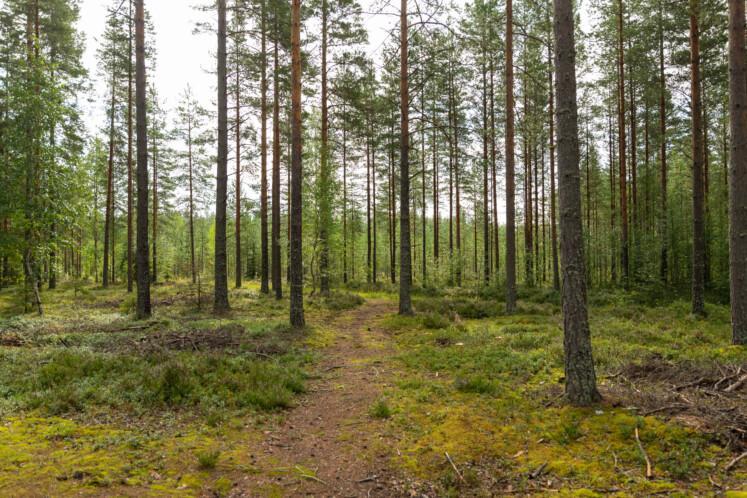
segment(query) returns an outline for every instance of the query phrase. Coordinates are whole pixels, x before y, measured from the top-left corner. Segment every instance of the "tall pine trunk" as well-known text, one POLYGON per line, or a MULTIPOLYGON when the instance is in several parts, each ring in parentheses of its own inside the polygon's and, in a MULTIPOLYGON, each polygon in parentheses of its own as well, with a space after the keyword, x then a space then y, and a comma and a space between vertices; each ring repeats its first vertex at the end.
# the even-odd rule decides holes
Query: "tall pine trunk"
POLYGON ((150 317, 151 313, 148 229, 148 155, 147 132, 146 82, 144 28, 144 0, 135 0, 136 10, 136 101, 137 105, 136 114, 137 154, 137 230, 136 253, 137 291, 137 316, 141 319, 150 317))
POLYGON ((596 383, 587 312, 587 297, 581 205, 578 126, 576 92, 574 25, 572 0, 554 0, 554 31, 556 52, 555 60, 557 104, 559 197, 561 233, 561 253, 563 277, 562 300, 564 322, 565 392, 568 399, 573 405, 586 406, 601 399, 596 383))
POLYGON ((261 108, 261 136, 260 140, 261 156, 260 213, 261 260, 260 267, 260 293, 269 294, 269 283, 268 218, 267 165, 267 43, 266 20, 266 0, 262 0, 261 7, 261 80, 260 84, 261 100, 260 104, 261 108))
POLYGON ((133 98, 133 83, 132 42, 133 35, 132 28, 132 0, 129 0, 128 39, 128 97, 127 120, 127 230, 127 292, 133 292, 133 180, 132 176, 133 158, 133 131, 132 120, 133 98))
POLYGON ((328 0, 322 0, 322 7, 321 75, 321 141, 319 178, 320 186, 320 226, 319 230, 320 248, 320 259, 319 263, 320 277, 320 290, 323 295, 329 294, 330 289, 329 280, 329 228, 332 224, 331 189, 331 175, 329 161, 329 150, 328 137, 329 129, 328 106, 327 63, 328 28, 328 0))
POLYGON ((624 36, 623 28, 624 22, 623 0, 618 0, 618 126, 619 166, 620 199, 621 235, 621 263, 623 284, 627 286, 629 278, 629 244, 628 221, 628 208, 626 150, 625 105, 625 67, 624 36))
POLYGON ((704 159, 701 91, 700 72, 700 39, 699 26, 700 0, 690 0, 690 42, 692 134, 692 169, 693 191, 692 197, 693 215, 692 279, 692 311, 694 315, 705 316, 704 294, 705 276, 705 234, 704 201, 703 164, 704 159))
POLYGON ((411 262, 409 197, 410 193, 409 160, 409 106, 408 61, 408 35, 407 0, 401 0, 400 23, 400 108, 401 116, 400 139, 400 275, 399 314, 404 315, 413 314, 410 292, 411 280, 411 262))
POLYGON ((273 86, 273 135, 272 180, 272 226, 271 243, 272 265, 272 286, 276 299, 282 299, 281 251, 280 242, 281 219, 280 212, 280 127, 279 117, 280 107, 279 82, 279 41, 278 10, 276 5, 274 15, 275 19, 274 23, 273 86))
POLYGON ((745 90, 747 83, 747 72, 745 68, 745 5, 743 0, 729 0, 729 103, 731 143, 729 178, 730 265, 731 316, 732 320, 732 340, 734 344, 747 345, 747 94, 745 90))
POLYGON ((215 234, 214 293, 214 312, 221 313, 229 310, 227 274, 227 246, 226 234, 227 212, 227 151, 228 147, 227 102, 226 8, 226 0, 218 0, 218 66, 217 70, 218 84, 218 142, 216 188, 215 234))
POLYGON ((303 272, 302 249, 302 142, 301 103, 301 59, 300 48, 301 0, 292 0, 291 7, 291 102, 292 110, 291 133, 291 147, 290 218, 290 262, 289 266, 290 294, 290 324, 296 328, 304 327, 305 323, 303 303, 303 272))
POLYGON ((514 83, 513 60, 513 0, 507 0, 506 5, 506 133, 505 143, 506 151, 505 157, 506 165, 506 312, 511 313, 516 312, 516 245, 515 222, 515 187, 514 126, 514 83))

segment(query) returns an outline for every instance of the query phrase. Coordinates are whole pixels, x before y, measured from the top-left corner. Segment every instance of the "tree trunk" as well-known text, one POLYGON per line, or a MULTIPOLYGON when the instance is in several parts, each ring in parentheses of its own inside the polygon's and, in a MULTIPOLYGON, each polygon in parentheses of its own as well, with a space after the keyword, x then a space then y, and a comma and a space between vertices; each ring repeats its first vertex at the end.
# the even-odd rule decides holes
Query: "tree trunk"
POLYGON ((401 118, 400 139, 400 275, 399 314, 404 315, 413 314, 410 292, 411 281, 410 226, 409 198, 410 192, 409 161, 409 99, 408 68, 408 33, 407 0, 401 0, 400 27, 400 105, 401 118))
POLYGON ((217 71, 218 81, 218 150, 217 157, 215 231, 214 296, 214 313, 222 313, 229 310, 227 274, 227 246, 226 234, 227 212, 227 151, 228 147, 227 102, 226 11, 226 0, 218 0, 218 67, 217 71))
POLYGON ((491 55, 490 60, 490 124, 491 158, 492 206, 493 236, 494 242, 494 266, 496 275, 495 280, 498 281, 498 275, 500 271, 500 245, 499 224, 497 202, 497 160, 495 114, 495 92, 494 73, 495 73, 493 57, 491 55))
POLYGON ((553 74, 551 48, 548 45, 548 65, 551 69, 548 71, 549 87, 549 131, 550 149, 549 153, 550 167, 550 191, 551 203, 550 207, 551 227, 551 251, 553 275, 553 288, 558 291, 560 290, 559 268, 558 259, 558 243, 556 219, 556 191, 555 168, 555 133, 554 129, 555 119, 553 74))
POLYGON ((272 180, 272 229, 271 242, 272 264, 272 286, 277 300, 282 298, 281 252, 280 239, 281 222, 280 209, 280 126, 279 117, 280 107, 279 84, 279 39, 280 33, 278 23, 278 10, 276 5, 274 15, 274 32, 273 103, 273 135, 272 180))
POLYGON ((620 212, 622 233, 621 238, 621 262, 623 283, 627 286, 629 278, 629 251, 627 193, 626 148, 625 109, 625 64, 623 22, 624 24, 623 0, 618 0, 619 9, 618 14, 618 106, 619 164, 620 172, 619 176, 620 188, 620 212))
POLYGON ((195 244, 194 229, 194 206, 193 183, 193 163, 192 140, 192 116, 191 113, 188 117, 188 150, 189 202, 189 223, 190 245, 190 261, 191 267, 192 283, 196 284, 195 244))
POLYGON ((266 21, 266 0, 262 0, 261 7, 261 80, 260 84, 261 100, 261 140, 261 174, 260 197, 260 228, 261 246, 260 293, 269 294, 268 218, 267 173, 267 44, 266 21))
POLYGON ((700 66, 699 16, 700 12, 699 0, 690 0, 690 23, 691 79, 692 143, 693 215, 692 281, 692 311, 694 315, 705 316, 704 296, 705 262, 705 238, 703 164, 704 155, 703 142, 701 97, 700 66))
POLYGON ((745 3, 741 0, 729 0, 729 103, 731 142, 729 177, 730 264, 731 317, 732 321, 732 343, 739 345, 747 345, 747 94, 745 90, 747 83, 747 73, 745 67, 745 3))
POLYGON ((137 291, 137 315, 139 319, 148 318, 151 314, 148 230, 148 168, 147 164, 148 156, 147 131, 146 82, 144 30, 144 0, 135 0, 136 12, 136 95, 137 107, 136 111, 137 155, 137 243, 136 251, 137 291))
POLYGON ((666 109, 666 84, 664 68, 664 49, 663 26, 663 7, 660 1, 659 26, 659 75, 660 81, 659 104, 660 146, 660 199, 659 222, 660 252, 660 278, 662 282, 666 284, 668 279, 668 242, 667 185, 666 109))
POLYGON ((300 46, 301 0, 292 0, 291 7, 291 95, 292 111, 291 134, 292 149, 291 158, 290 227, 290 303, 290 322, 293 327, 298 328, 304 327, 305 323, 303 303, 303 272, 302 249, 302 150, 301 105, 301 59, 300 46))
MULTIPOLYGON (((483 128, 482 133, 483 148, 482 153, 482 196, 483 226, 483 276, 484 284, 488 285, 490 281, 490 272, 491 268, 490 259, 490 221, 489 198, 489 174, 488 143, 489 139, 488 134, 489 127, 488 118, 488 111, 487 107, 488 103, 487 68, 484 59, 482 65, 482 124, 483 128)), ((483 49, 483 59, 487 57, 487 53, 483 49)))
POLYGON ((127 271, 127 293, 133 292, 133 184, 132 173, 133 139, 132 113, 133 103, 133 93, 132 40, 133 36, 132 29, 132 0, 129 0, 129 14, 128 25, 129 29, 128 42, 128 97, 127 120, 127 133, 128 137, 127 150, 127 271))
POLYGON ((511 313, 516 312, 516 262, 515 217, 515 182, 514 131, 514 84, 513 61, 513 0, 506 0, 506 135, 505 142, 506 152, 505 156, 506 166, 506 294, 506 312, 511 313))
POLYGON ((561 253, 563 277, 562 299, 563 303, 565 370, 565 394, 572 405, 583 406, 589 405, 602 399, 597 389, 588 321, 586 279, 582 226, 576 89, 574 23, 572 0, 554 0, 554 29, 556 53, 555 60, 557 101, 559 195, 561 234, 561 253))
POLYGON ((153 181, 152 192, 153 199, 152 214, 152 260, 151 279, 152 283, 156 283, 158 274, 157 265, 157 244, 158 202, 158 149, 156 140, 154 138, 153 143, 153 173, 152 177, 153 181))
POLYGON ((328 31, 328 0, 322 0, 322 13, 321 78, 321 140, 319 180, 321 189, 320 196, 320 222, 319 235, 321 248, 319 265, 320 273, 320 290, 323 296, 328 294, 330 289, 329 282, 329 229, 332 225, 331 188, 331 175, 329 163, 329 152, 328 135, 329 131, 328 106, 327 63, 328 31))
POLYGON ((112 235, 113 231, 113 175, 114 159, 115 137, 115 115, 116 97, 115 88, 116 76, 114 62, 111 69, 112 73, 110 114, 109 147, 105 215, 104 239, 103 260, 102 283, 103 288, 108 288, 110 278, 109 267, 114 268, 114 260, 109 261, 110 255, 110 248, 113 247, 112 235))
POLYGON ((240 288, 242 284, 242 267, 241 244, 241 113, 240 68, 239 59, 240 53, 238 40, 236 43, 236 52, 235 83, 236 87, 235 116, 235 166, 236 170, 235 175, 235 287, 240 288))

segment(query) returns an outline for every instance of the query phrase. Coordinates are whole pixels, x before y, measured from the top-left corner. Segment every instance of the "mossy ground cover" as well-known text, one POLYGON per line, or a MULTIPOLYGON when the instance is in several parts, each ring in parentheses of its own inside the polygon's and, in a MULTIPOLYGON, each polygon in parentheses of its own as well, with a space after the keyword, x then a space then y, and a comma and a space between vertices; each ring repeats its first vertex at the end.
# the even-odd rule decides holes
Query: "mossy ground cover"
MULTIPOLYGON (((599 384, 606 401, 595 407, 583 409, 566 406, 561 400, 563 375, 562 326, 558 295, 551 291, 524 292, 516 315, 505 315, 499 296, 464 292, 415 297, 416 317, 390 316, 385 322, 400 351, 396 362, 404 369, 394 389, 386 395, 391 415, 389 428, 403 439, 393 460, 424 480, 436 482, 442 495, 463 496, 475 495, 532 494, 649 496, 658 493, 687 496, 747 490, 747 469, 742 463, 728 472, 724 468, 744 447, 745 440, 732 440, 697 417, 668 410, 667 400, 660 400, 659 409, 649 410, 639 404, 648 392, 671 391, 673 396, 692 395, 673 384, 686 383, 689 378, 649 386, 642 380, 626 378, 624 372, 652 363, 679 372, 722 371, 740 366, 747 369, 747 350, 731 346, 728 307, 709 305, 707 320, 698 320, 688 315, 689 303, 678 299, 664 299, 654 307, 644 305, 638 293, 592 292, 591 324, 599 384), (646 478, 646 457, 652 464, 653 477, 646 478)), ((724 408, 734 424, 747 405, 747 394, 741 388, 729 396, 724 408)), ((713 396, 727 397, 722 391, 713 396)))
POLYGON ((119 285, 109 289, 70 283, 54 291, 44 291, 45 316, 19 314, 17 289, 0 291, 0 407, 0 496, 116 495, 185 496, 209 493, 224 495, 242 477, 258 471, 252 449, 258 447, 263 432, 303 392, 309 368, 321 348, 330 342, 331 331, 323 328, 329 317, 361 302, 359 297, 342 292, 324 300, 312 299, 306 309, 313 325, 302 333, 287 328, 287 302, 260 295, 255 285, 231 292, 231 313, 217 317, 211 314, 210 296, 204 289, 199 303, 196 288, 188 283, 173 283, 154 286, 155 315, 148 321, 135 321, 132 316, 132 299, 119 285))

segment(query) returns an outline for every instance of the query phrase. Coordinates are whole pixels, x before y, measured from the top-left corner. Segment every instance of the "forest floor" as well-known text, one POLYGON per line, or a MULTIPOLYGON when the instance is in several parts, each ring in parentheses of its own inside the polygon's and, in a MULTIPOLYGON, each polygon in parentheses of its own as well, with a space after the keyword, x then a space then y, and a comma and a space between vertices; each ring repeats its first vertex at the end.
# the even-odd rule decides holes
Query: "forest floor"
POLYGON ((522 496, 533 495, 590 496, 747 496, 747 350, 729 345, 729 308, 710 303, 705 321, 689 316, 687 302, 651 288, 627 292, 595 290, 590 295, 593 345, 603 403, 588 409, 571 408, 562 402, 562 323, 557 292, 540 289, 522 291, 518 314, 504 315, 500 296, 489 290, 420 291, 415 297, 416 317, 396 316, 396 296, 384 288, 337 292, 331 298, 307 300, 307 331, 293 331, 286 327, 287 302, 260 295, 254 282, 231 292, 232 312, 221 317, 211 315, 209 295, 186 282, 154 286, 155 317, 142 323, 131 319, 133 301, 120 286, 104 289, 68 282, 58 290, 44 292, 45 317, 21 314, 17 288, 0 292, 0 496, 522 496))

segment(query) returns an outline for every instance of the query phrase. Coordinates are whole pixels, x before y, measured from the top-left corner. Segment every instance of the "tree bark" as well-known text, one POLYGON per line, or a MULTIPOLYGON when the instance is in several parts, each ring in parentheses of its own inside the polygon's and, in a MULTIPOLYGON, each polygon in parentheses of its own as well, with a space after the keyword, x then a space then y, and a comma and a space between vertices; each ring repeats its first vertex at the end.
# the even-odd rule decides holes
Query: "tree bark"
POLYGON ((747 71, 745 67, 745 5, 743 0, 729 0, 729 102, 731 145, 729 172, 730 269, 731 314, 732 322, 732 342, 737 345, 747 345, 747 94, 745 90, 747 83, 747 71))
POLYGON ((574 24, 572 0, 554 0, 555 63, 557 102, 559 194, 561 233, 561 253, 563 277, 562 299, 563 303, 565 370, 565 394, 572 405, 583 406, 589 405, 601 399, 597 389, 587 312, 587 296, 581 208, 578 125, 576 95, 574 24))
POLYGON ((188 168, 189 200, 189 223, 190 245, 190 258, 192 281, 193 285, 197 283, 196 276, 195 247, 194 226, 194 206, 193 183, 193 162, 192 139, 192 119, 191 110, 188 118, 188 168))
POLYGON ((548 61, 550 68, 548 72, 549 86, 549 133, 550 149, 549 153, 550 167, 550 191, 551 245, 551 251, 553 275, 553 288, 558 291, 560 290, 559 265, 558 260, 558 241, 556 219, 556 191, 555 168, 555 132, 554 127, 555 123, 553 71, 551 49, 548 45, 548 61))
POLYGON ((410 226, 409 198, 410 192, 409 161, 409 99, 408 68, 408 35, 407 0, 401 0, 400 23, 400 107, 401 117, 400 140, 400 275, 399 314, 404 315, 409 315, 413 313, 410 292, 411 281, 410 226))
POLYGON ((218 83, 218 150, 217 157, 215 230, 214 297, 214 313, 222 313, 229 310, 227 274, 227 246, 226 234, 227 212, 227 159, 228 149, 227 100, 226 8, 226 0, 218 0, 218 67, 217 71, 218 83))
MULTIPOLYGON (((242 284, 241 227, 241 113, 240 66, 239 61, 240 53, 238 39, 235 46, 236 51, 235 82, 236 87, 235 94, 236 95, 235 104, 235 210, 235 287, 240 288, 242 284)), ((236 6, 238 9, 238 2, 236 6)))
POLYGON ((132 0, 129 0, 128 39, 128 98, 127 121, 127 212, 127 292, 133 292, 133 180, 132 176, 133 136, 132 116, 133 100, 133 89, 132 40, 133 36, 132 29, 132 0))
POLYGON ((273 135, 272 180, 272 227, 271 242, 272 264, 272 286, 276 299, 282 299, 281 251, 280 240, 281 221, 280 210, 280 124, 279 119, 280 107, 279 84, 279 42, 278 9, 275 5, 274 25, 273 98, 273 135))
MULTIPOLYGON (((704 294, 705 276, 705 230, 704 207, 703 161, 704 159, 700 70, 700 37, 699 28, 700 0, 690 0, 690 30, 691 84, 692 136, 693 222, 692 279, 692 313, 699 316, 705 316, 704 294)), ((743 86, 743 92, 747 91, 743 86)))
POLYGON ((261 136, 260 140, 261 156, 260 214, 261 259, 260 280, 260 293, 269 295, 269 271, 268 230, 268 221, 267 162, 267 43, 266 20, 266 0, 262 0, 261 7, 261 80, 260 84, 261 100, 261 136))
POLYGON ((136 113, 137 153, 137 239, 136 243, 137 299, 137 315, 139 319, 148 318, 151 314, 148 227, 148 168, 147 164, 148 156, 147 131, 146 80, 144 30, 144 0, 135 0, 136 10, 136 98, 137 106, 136 113))
POLYGON ((506 293, 506 311, 513 314, 516 310, 516 246, 515 223, 515 182, 514 131, 514 84, 513 61, 513 0, 506 0, 506 137, 506 152, 505 156, 506 166, 506 293))
POLYGON ((618 106, 619 164, 620 172, 619 176, 620 192, 621 242, 621 262, 623 283, 627 286, 629 278, 629 249, 627 193, 626 148, 625 107, 625 62, 623 25, 624 21, 623 0, 618 0, 619 9, 618 14, 618 106))
POLYGON ((322 0, 322 17, 321 70, 321 140, 319 182, 321 187, 320 198, 320 226, 319 230, 320 246, 320 260, 319 264, 320 276, 320 292, 324 295, 329 294, 330 289, 329 280, 329 229, 332 223, 331 190, 331 175, 329 163, 329 150, 328 137, 329 129, 328 106, 327 60, 328 40, 328 0, 322 0))
POLYGON ((659 224, 660 250, 660 278, 663 283, 667 283, 669 270, 668 265, 668 241, 669 235, 668 231, 667 180, 667 154, 666 139, 667 135, 666 116, 666 84, 664 68, 664 47, 663 24, 663 2, 660 2, 659 23, 659 76, 660 80, 659 105, 660 149, 660 207, 658 220, 659 224))
POLYGON ((300 41, 301 7, 301 0, 291 0, 291 101, 292 107, 291 140, 292 145, 291 156, 290 229, 290 305, 290 322, 293 327, 298 328, 304 327, 305 323, 303 303, 303 272, 302 249, 302 134, 301 111, 301 64, 300 41))

